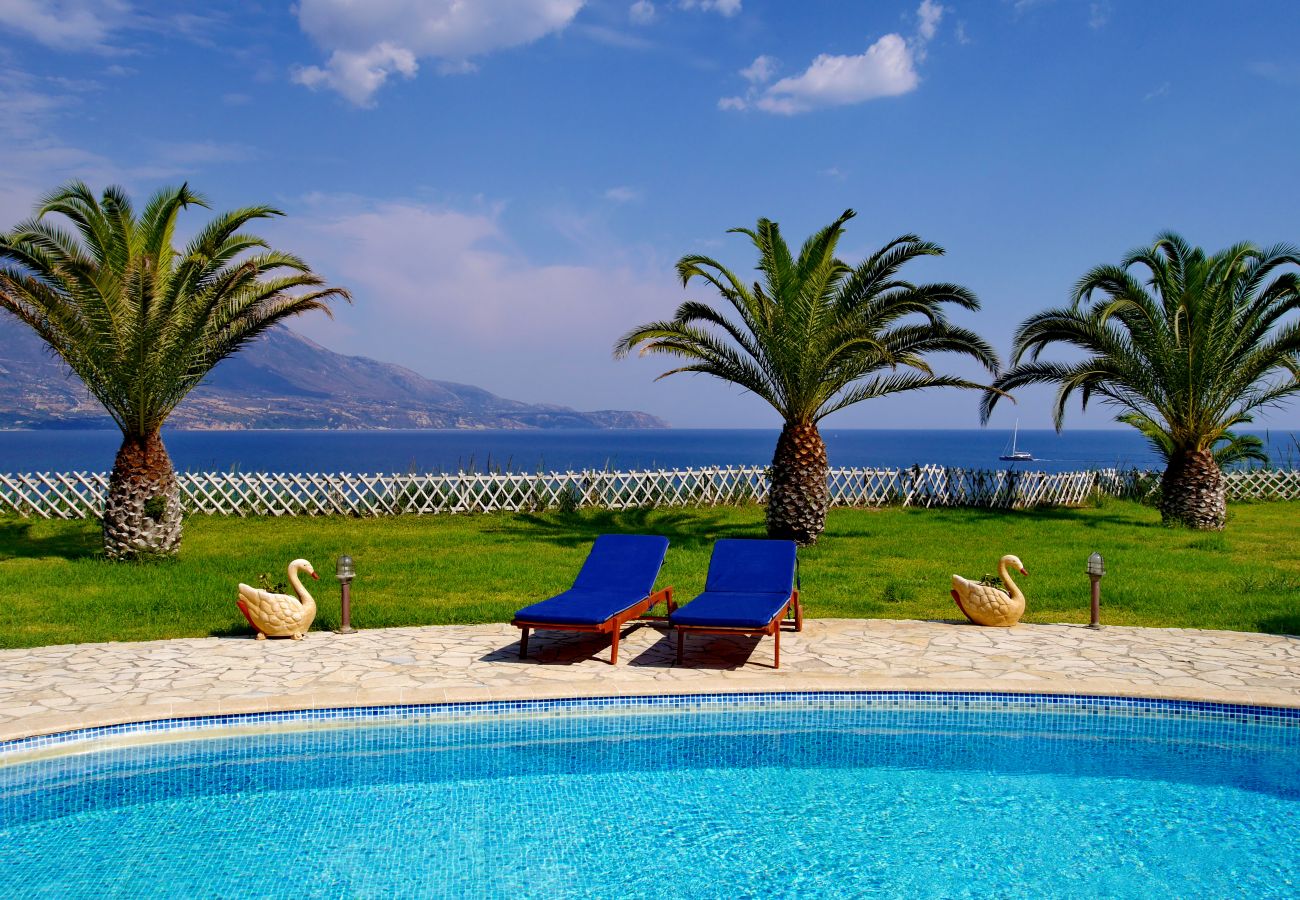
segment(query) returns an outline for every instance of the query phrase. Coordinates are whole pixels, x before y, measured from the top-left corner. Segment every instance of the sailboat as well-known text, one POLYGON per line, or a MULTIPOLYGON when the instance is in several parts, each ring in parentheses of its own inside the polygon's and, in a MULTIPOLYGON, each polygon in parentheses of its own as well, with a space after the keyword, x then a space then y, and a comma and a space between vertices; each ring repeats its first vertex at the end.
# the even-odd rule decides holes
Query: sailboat
POLYGON ((1033 455, 1028 451, 1017 449, 1018 429, 1018 420, 1017 418, 1013 432, 1013 437, 1008 448, 1004 448, 1003 454, 999 456, 999 459, 1005 461, 1034 461, 1033 455))

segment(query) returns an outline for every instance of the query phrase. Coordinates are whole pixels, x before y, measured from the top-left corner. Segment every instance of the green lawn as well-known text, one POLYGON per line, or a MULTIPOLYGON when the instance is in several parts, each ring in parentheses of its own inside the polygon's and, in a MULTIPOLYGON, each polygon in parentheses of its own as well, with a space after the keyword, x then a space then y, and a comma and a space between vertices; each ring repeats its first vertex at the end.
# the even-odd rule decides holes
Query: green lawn
MULTIPOLYGON (((339 586, 332 576, 334 558, 345 551, 355 557, 360 576, 354 586, 354 622, 360 627, 505 621, 517 607, 567 588, 594 535, 607 531, 664 533, 673 542, 659 583, 675 585, 684 600, 701 588, 711 542, 718 537, 762 537, 762 509, 755 507, 705 509, 371 519, 246 519, 195 517, 187 521, 182 557, 152 564, 111 564, 97 557, 98 531, 94 523, 0 519, 0 647, 242 633, 248 628, 234 605, 236 583, 269 571, 279 580, 290 557, 307 556, 319 569, 317 629, 336 626, 339 586)), ((1031 574, 1023 580, 1030 622, 1086 622, 1089 581, 1082 571, 1090 551, 1104 554, 1109 572, 1103 583, 1103 623, 1208 628, 1300 634, 1300 563, 1295 540, 1300 503, 1235 504, 1224 535, 1163 529, 1153 508, 1116 501, 1101 508, 1013 512, 897 509, 833 511, 819 546, 800 552, 806 612, 810 617, 951 618, 958 614, 947 592, 953 571, 974 578, 993 570, 1001 553, 1017 552, 1031 574)))

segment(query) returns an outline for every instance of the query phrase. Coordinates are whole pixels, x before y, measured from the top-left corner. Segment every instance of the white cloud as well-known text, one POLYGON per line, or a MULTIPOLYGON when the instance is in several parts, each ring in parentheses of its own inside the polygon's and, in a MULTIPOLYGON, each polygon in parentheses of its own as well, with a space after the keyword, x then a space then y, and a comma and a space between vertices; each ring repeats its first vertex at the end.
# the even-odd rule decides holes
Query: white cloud
POLYGON ((643 193, 638 189, 627 186, 617 186, 607 189, 604 193, 604 198, 615 203, 628 203, 637 201, 643 198, 643 193))
POLYGON ((767 55, 760 55, 747 67, 741 70, 739 74, 753 84, 760 84, 768 82, 775 73, 779 64, 775 58, 767 55))
POLYGON ((29 216, 37 200, 54 187, 74 178, 84 181, 97 191, 110 184, 123 184, 134 194, 148 193, 157 181, 184 178, 213 165, 255 158, 255 150, 245 145, 200 139, 188 141, 144 141, 145 152, 137 152, 128 165, 98 152, 67 143, 59 134, 61 122, 81 114, 88 102, 84 92, 96 86, 59 77, 42 77, 11 68, 0 68, 0 167, 0 231, 29 216))
POLYGON ((946 11, 945 7, 930 0, 922 0, 916 12, 918 21, 917 32, 909 43, 916 63, 924 62, 928 53, 928 45, 937 33, 938 27, 946 11))
POLYGON ((410 199, 380 201, 351 197, 315 196, 274 226, 273 243, 299 253, 333 282, 348 286, 356 298, 356 306, 337 309, 338 323, 302 320, 301 330, 333 346, 346 333, 341 349, 407 365, 429 376, 477 384, 520 399, 552 400, 589 408, 635 406, 628 391, 655 395, 643 368, 612 362, 611 349, 618 336, 636 323, 662 316, 681 294, 668 265, 642 262, 601 245, 589 255, 600 264, 531 260, 518 250, 502 219, 504 207, 496 203, 463 210, 410 199))
POLYGON ((938 26, 946 10, 943 6, 930 0, 922 0, 917 12, 919 21, 918 28, 918 39, 923 42, 927 42, 933 39, 937 31, 938 26))
MULTIPOLYGON (((62 52, 88 52, 120 56, 138 52, 137 48, 119 43, 120 34, 130 32, 148 36, 151 40, 173 44, 179 39, 208 48, 217 47, 219 32, 248 27, 249 14, 237 4, 165 3, 140 3, 127 0, 0 0, 0 34, 9 31, 62 52), (202 11, 196 13, 185 7, 198 7, 202 11), (234 6, 232 10, 220 9, 225 5, 234 6)), ((114 65, 106 67, 105 74, 120 77, 136 74, 135 69, 114 65)))
POLYGON ((371 105, 374 94, 393 74, 413 78, 423 57, 439 60, 441 72, 472 71, 471 59, 493 51, 523 45, 564 29, 584 4, 585 0, 478 0, 472 4, 461 0, 372 0, 364 3, 353 0, 301 0, 296 10, 301 28, 321 47, 331 53, 325 66, 297 67, 293 72, 293 80, 312 88, 331 87, 356 105, 371 105))
POLYGON ((770 81, 779 67, 779 61, 773 57, 761 54, 748 66, 739 70, 739 74, 750 84, 745 96, 735 96, 719 98, 718 109, 737 111, 747 109, 754 103, 762 85, 770 81))
POLYGON ((13 138, 31 138, 41 133, 43 125, 52 114, 75 102, 75 98, 65 94, 56 94, 45 90, 45 83, 36 77, 14 69, 2 69, 0 73, 0 137, 13 138))
POLYGON ((362 52, 338 51, 332 53, 326 68, 310 66, 293 69, 291 77, 295 82, 313 89, 324 86, 333 88, 354 104, 360 106, 373 106, 373 95, 387 80, 390 74, 399 74, 407 78, 413 78, 418 70, 415 54, 405 48, 382 42, 362 52))
POLYGON ((206 164, 244 161, 255 158, 256 152, 251 146, 235 143, 224 143, 211 140, 197 141, 158 141, 152 143, 154 165, 185 169, 206 164))
POLYGON ((629 17, 631 21, 637 24, 648 24, 652 22, 656 19, 657 11, 654 3, 649 0, 637 0, 629 7, 629 17))
POLYGON ((679 0, 678 7, 685 10, 696 10, 717 12, 725 17, 733 17, 741 11, 742 5, 742 0, 679 0))
POLYGON ((46 46, 60 50, 109 50, 107 42, 111 32, 122 24, 131 14, 130 6, 121 0, 0 0, 0 26, 27 36, 46 46))
POLYGON ((1148 102, 1168 95, 1171 87, 1170 81, 1165 81, 1157 87, 1146 93, 1143 97, 1143 102, 1148 102))
POLYGON ((899 34, 887 34, 878 40, 862 54, 853 56, 819 55, 804 73, 776 81, 756 102, 756 107, 772 113, 790 115, 809 111, 816 108, 855 104, 878 98, 905 94, 915 89, 920 80, 914 65, 913 51, 899 34))
MULTIPOLYGON (((742 0, 677 0, 676 7, 681 10, 690 11, 716 12, 725 17, 735 17, 742 9, 742 0)), ((642 25, 649 24, 658 18, 659 11, 653 0, 637 0, 629 7, 629 17, 632 22, 642 25)))
POLYGON ((752 84, 746 95, 721 98, 717 103, 720 110, 743 110, 753 107, 775 114, 792 115, 821 108, 856 104, 874 99, 905 94, 915 89, 920 81, 916 66, 925 60, 928 45, 936 33, 947 8, 932 0, 922 0, 917 9, 917 32, 910 40, 897 33, 887 34, 875 41, 864 53, 856 55, 820 54, 802 74, 784 78, 763 88, 776 70, 777 60, 767 55, 760 56, 739 74, 752 84))
POLYGON ((54 134, 52 129, 59 117, 73 111, 83 100, 65 90, 54 92, 55 80, 39 77, 11 68, 0 69, 0 158, 5 162, 0 167, 0 230, 8 229, 14 223, 29 216, 37 199, 56 185, 74 177, 93 183, 105 183, 116 178, 118 171, 103 156, 67 145, 54 134))
POLYGON ((1291 87, 1300 86, 1300 66, 1293 63, 1282 64, 1272 61, 1261 61, 1250 64, 1249 69, 1253 74, 1284 86, 1291 87))
MULTIPOLYGON (((1113 5, 1111 0, 1095 0, 1088 4, 1088 26, 1096 31, 1106 26, 1109 22, 1113 13, 1113 5)), ((1011 5, 1017 17, 1029 14, 1033 10, 1050 5, 1055 0, 1003 0, 1011 5)))
POLYGON ((657 47, 654 42, 638 35, 619 29, 587 23, 575 23, 569 27, 571 31, 599 43, 624 49, 637 50, 648 50, 657 47))

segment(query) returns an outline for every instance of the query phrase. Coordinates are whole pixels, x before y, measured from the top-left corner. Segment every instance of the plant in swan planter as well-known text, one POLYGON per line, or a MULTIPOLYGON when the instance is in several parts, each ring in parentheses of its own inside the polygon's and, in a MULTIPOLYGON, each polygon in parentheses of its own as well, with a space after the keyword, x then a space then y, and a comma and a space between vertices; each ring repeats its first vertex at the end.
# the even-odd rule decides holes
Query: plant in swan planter
POLYGON ((1007 590, 987 583, 988 577, 983 581, 973 581, 953 574, 951 594, 959 608, 970 621, 978 625, 1008 627, 1017 624, 1025 609, 1025 597, 1009 575, 1008 567, 1013 566, 1022 575, 1028 575, 1018 557, 1008 554, 999 560, 999 575, 1001 584, 1006 586, 1007 590))
POLYGON ((288 580, 296 595, 282 594, 240 583, 238 587, 239 597, 237 605, 241 612, 257 632, 257 640, 264 640, 267 636, 290 637, 298 641, 306 635, 317 613, 316 602, 299 580, 299 573, 304 571, 314 579, 319 579, 311 563, 304 559, 296 559, 288 564, 288 580))

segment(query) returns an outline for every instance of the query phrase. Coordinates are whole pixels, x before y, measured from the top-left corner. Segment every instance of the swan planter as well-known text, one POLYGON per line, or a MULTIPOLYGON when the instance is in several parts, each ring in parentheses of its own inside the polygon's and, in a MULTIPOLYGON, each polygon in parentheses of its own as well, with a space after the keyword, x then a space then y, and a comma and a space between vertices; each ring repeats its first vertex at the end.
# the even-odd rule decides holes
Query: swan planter
POLYGON ((977 581, 972 581, 953 574, 951 595, 959 608, 970 621, 978 625, 1001 627, 1008 627, 1017 624, 1025 609, 1025 597, 1010 576, 1008 570, 1011 565, 1023 576, 1027 573, 1018 557, 1009 554, 1002 557, 999 562, 999 577, 1009 590, 1005 590, 977 581))
POLYGON ((241 612, 257 632, 257 640, 264 640, 267 636, 284 637, 300 640, 305 636, 316 616, 317 608, 314 599, 303 586, 299 578, 299 573, 304 571, 314 579, 319 579, 311 563, 304 559, 296 559, 288 564, 288 579, 296 596, 275 593, 242 583, 238 585, 239 597, 237 605, 241 612))

